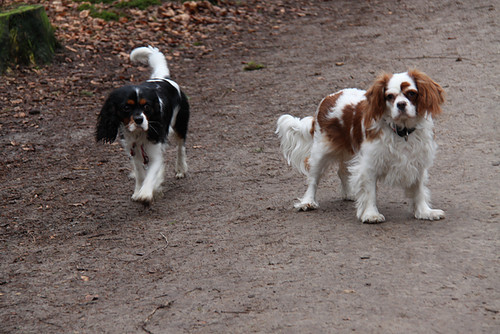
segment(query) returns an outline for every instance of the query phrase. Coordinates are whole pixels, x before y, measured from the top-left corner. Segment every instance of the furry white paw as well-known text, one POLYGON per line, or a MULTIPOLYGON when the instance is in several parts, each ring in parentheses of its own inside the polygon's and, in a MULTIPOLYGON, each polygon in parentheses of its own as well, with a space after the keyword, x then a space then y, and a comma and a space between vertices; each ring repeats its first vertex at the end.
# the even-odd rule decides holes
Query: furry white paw
POLYGON ((385 221, 385 217, 381 214, 377 212, 369 212, 371 213, 366 213, 361 216, 361 221, 366 224, 376 224, 381 223, 385 221))
POLYGON ((186 174, 187 173, 181 172, 176 172, 176 179, 181 179, 185 178, 186 174))
POLYGON ((420 212, 416 212, 415 214, 415 218, 425 220, 439 220, 445 218, 445 214, 443 210, 433 209, 429 210, 428 210, 420 212))
POLYGON ((299 211, 307 211, 316 209, 320 206, 319 205, 316 201, 302 201, 299 203, 294 204, 295 209, 296 209, 299 211))
POLYGON ((144 191, 140 191, 135 193, 132 195, 132 200, 134 201, 143 203, 148 204, 152 202, 153 200, 153 193, 151 192, 144 191))

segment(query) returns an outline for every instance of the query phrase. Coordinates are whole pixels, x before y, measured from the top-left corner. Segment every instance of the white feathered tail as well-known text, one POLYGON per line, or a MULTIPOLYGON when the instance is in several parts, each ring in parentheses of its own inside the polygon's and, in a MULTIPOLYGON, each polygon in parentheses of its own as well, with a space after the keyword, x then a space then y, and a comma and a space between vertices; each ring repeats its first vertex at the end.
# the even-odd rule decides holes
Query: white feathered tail
POLYGON ((153 79, 157 79, 170 78, 170 74, 166 59, 164 55, 158 49, 151 46, 146 47, 140 47, 135 49, 130 53, 130 57, 131 61, 135 62, 139 62, 150 66, 153 71, 150 78, 153 79))
POLYGON ((308 175, 308 170, 306 161, 310 154, 313 143, 313 134, 312 132, 314 119, 311 115, 302 119, 288 115, 283 115, 278 119, 276 132, 281 142, 281 147, 283 154, 289 165, 295 168, 303 174, 308 175))

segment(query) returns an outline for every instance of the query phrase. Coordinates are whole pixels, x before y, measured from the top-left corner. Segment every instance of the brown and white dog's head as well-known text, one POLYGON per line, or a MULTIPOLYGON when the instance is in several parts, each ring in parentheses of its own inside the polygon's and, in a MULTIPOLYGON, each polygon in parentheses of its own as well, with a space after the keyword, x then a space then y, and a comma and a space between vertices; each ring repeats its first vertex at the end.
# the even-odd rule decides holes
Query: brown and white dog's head
POLYGON ((399 125, 416 124, 420 118, 424 117, 429 114, 433 116, 437 115, 441 113, 441 105, 444 101, 444 91, 441 86, 424 73, 417 70, 411 70, 403 73, 391 74, 385 73, 379 76, 367 92, 368 109, 371 117, 377 120, 383 117, 390 118, 394 123, 399 125))

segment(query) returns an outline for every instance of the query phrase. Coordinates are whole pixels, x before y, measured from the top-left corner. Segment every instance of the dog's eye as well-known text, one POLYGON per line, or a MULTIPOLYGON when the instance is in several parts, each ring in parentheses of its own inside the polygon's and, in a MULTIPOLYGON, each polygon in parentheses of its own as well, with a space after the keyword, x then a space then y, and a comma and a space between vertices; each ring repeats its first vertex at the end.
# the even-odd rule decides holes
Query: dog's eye
POLYGON ((150 105, 146 104, 145 106, 144 104, 144 111, 149 112, 151 109, 150 105))
POLYGON ((387 96, 386 94, 386 100, 389 101, 393 101, 395 98, 396 97, 392 94, 388 94, 387 96))
POLYGON ((406 96, 410 99, 412 99, 416 98, 417 94, 417 93, 413 91, 408 91, 410 92, 407 92, 406 96))

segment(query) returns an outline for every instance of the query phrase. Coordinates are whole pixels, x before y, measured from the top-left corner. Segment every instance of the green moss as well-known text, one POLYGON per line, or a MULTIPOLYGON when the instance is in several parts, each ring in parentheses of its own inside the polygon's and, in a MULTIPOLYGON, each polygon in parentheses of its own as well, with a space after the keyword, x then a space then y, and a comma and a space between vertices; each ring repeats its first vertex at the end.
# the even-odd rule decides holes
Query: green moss
POLYGON ((45 64, 52 60, 55 50, 57 44, 54 35, 54 30, 48 18, 42 5, 25 5, 17 8, 0 14, 0 55, 0 73, 5 71, 9 64, 19 64, 26 65, 45 64))
POLYGON ((80 5, 76 8, 80 11, 86 10, 90 10, 94 9, 95 11, 95 7, 89 3, 84 3, 80 5))
POLYGON ((143 10, 153 5, 160 5, 162 1, 158 0, 131 0, 129 1, 122 1, 116 4, 117 9, 118 8, 137 8, 141 10, 143 10))
POLYGON ((96 18, 100 18, 110 22, 112 20, 116 21, 119 19, 120 15, 117 13, 113 11, 104 10, 100 10, 96 9, 94 5, 87 3, 83 3, 76 8, 80 11, 87 10, 91 11, 90 12, 90 16, 96 18))
POLYGON ((260 70, 261 69, 265 68, 265 65, 257 63, 253 61, 250 61, 245 65, 243 69, 246 71, 260 70))
POLYGON ((100 11, 92 12, 91 15, 92 16, 96 18, 100 18, 105 20, 106 21, 112 21, 110 20, 117 21, 119 18, 119 14, 116 13, 111 11, 101 10, 103 11, 100 11))
POLYGON ((114 2, 116 0, 74 0, 74 2, 84 2, 92 4, 96 4, 100 3, 109 4, 114 2))

